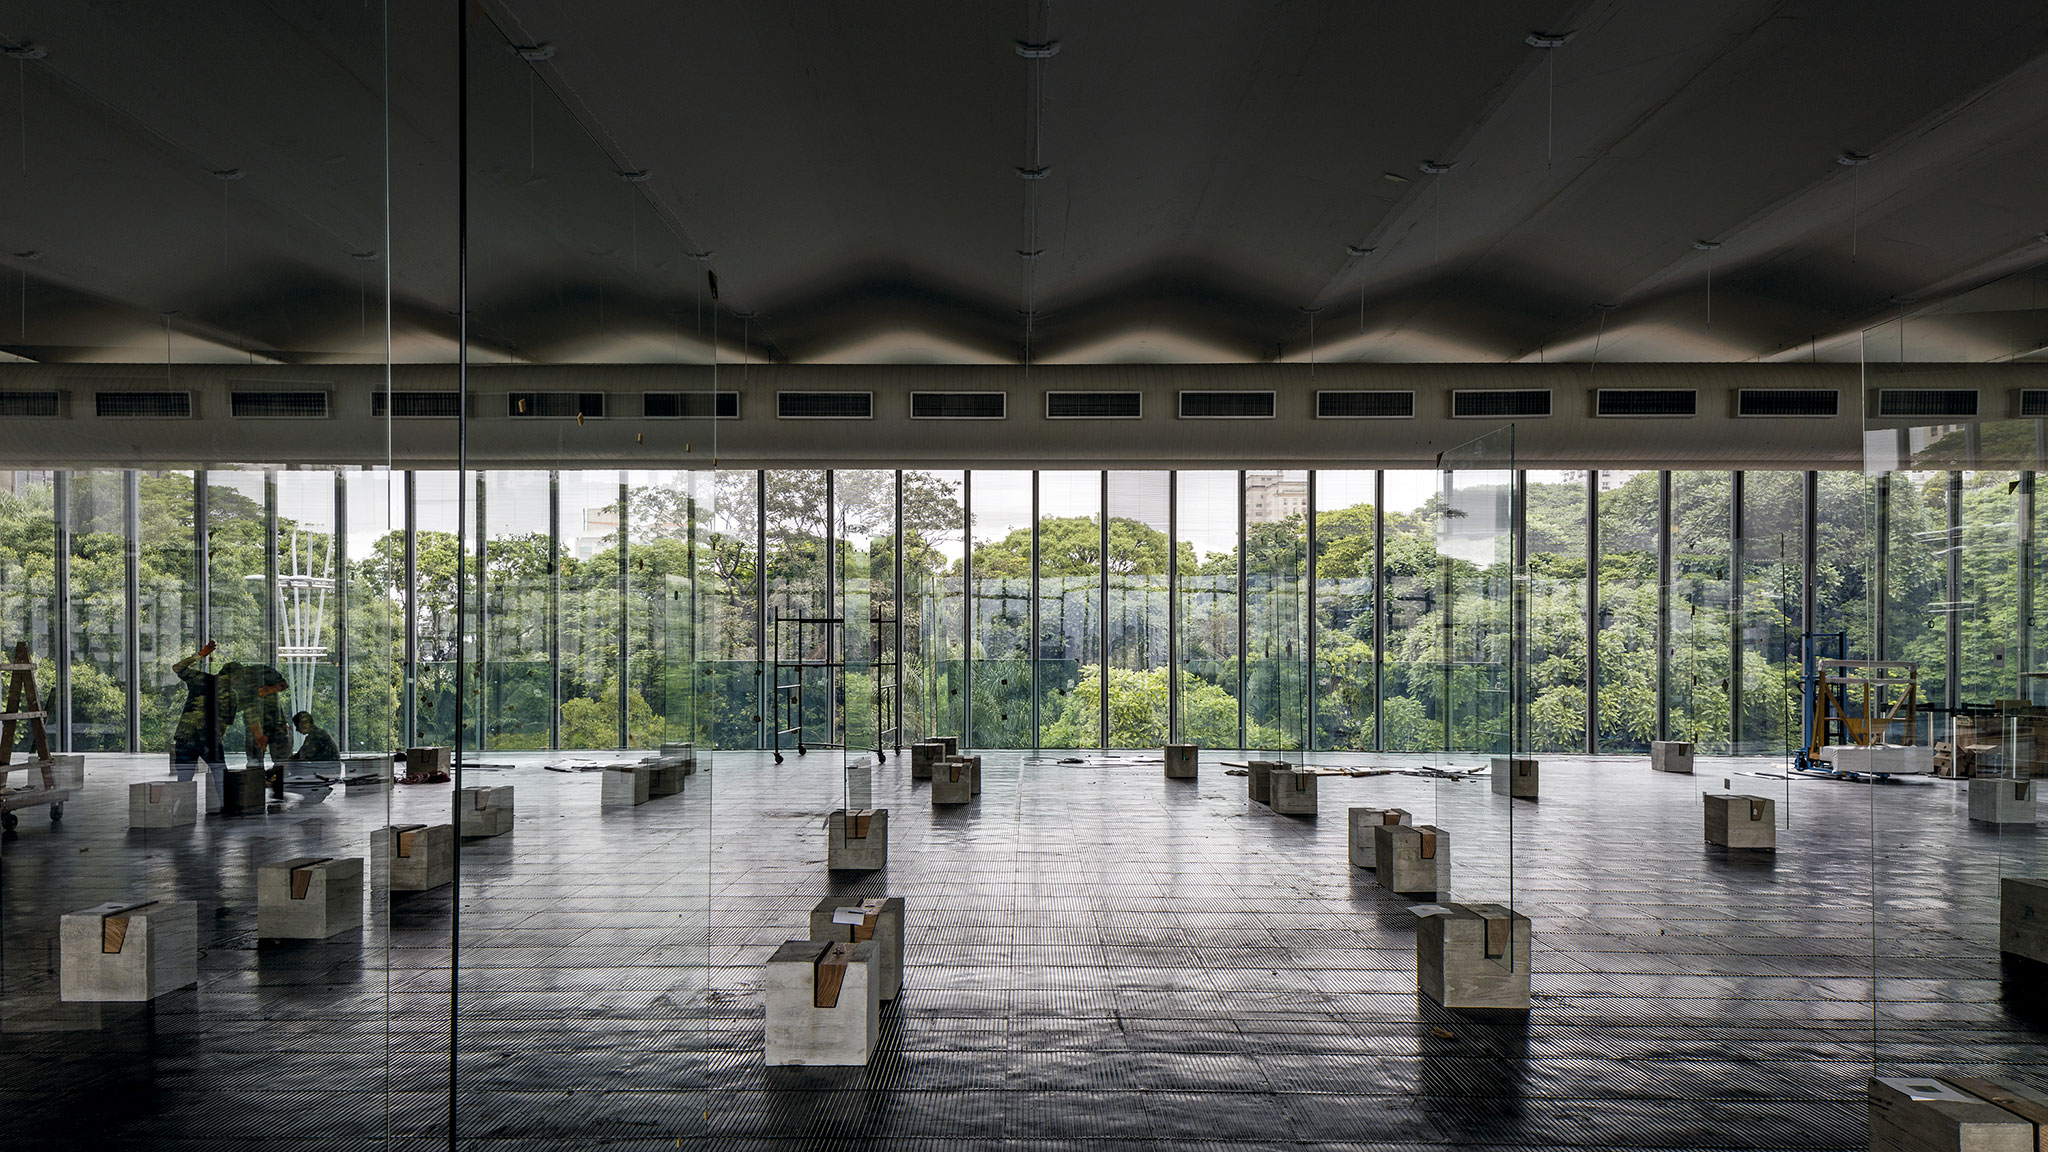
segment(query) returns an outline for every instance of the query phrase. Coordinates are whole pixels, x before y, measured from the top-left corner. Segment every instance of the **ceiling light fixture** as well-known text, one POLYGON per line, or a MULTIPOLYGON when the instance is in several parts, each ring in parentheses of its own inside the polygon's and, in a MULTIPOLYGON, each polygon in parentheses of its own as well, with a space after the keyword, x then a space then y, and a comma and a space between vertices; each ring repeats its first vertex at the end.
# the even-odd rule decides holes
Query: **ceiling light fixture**
POLYGON ((0 49, 6 56, 19 60, 39 60, 48 56, 47 49, 40 46, 25 43, 18 46, 13 46, 0 49))
POLYGON ((1059 53, 1059 44, 1056 40, 1043 43, 1032 43, 1020 41, 1015 43, 1015 50, 1020 57, 1035 60, 1051 59, 1059 53))
POLYGON ((228 169, 226 170, 216 170, 211 173, 216 179, 224 181, 240 181, 245 175, 241 169, 228 169))
POLYGON ((1051 168, 1047 166, 1034 168, 1016 167, 1015 172, 1021 178, 1027 180, 1044 180, 1049 174, 1051 168))
POLYGON ((714 251, 706 250, 704 251, 688 253, 689 258, 700 263, 709 263, 715 256, 714 251))
POLYGON ((1868 164, 1874 158, 1869 154, 1860 153, 1854 150, 1844 150, 1835 160, 1838 165, 1849 167, 1860 167, 1868 164))
POLYGON ((651 178, 648 170, 632 170, 630 171, 621 171, 617 174, 623 181, 634 184, 645 182, 651 178))
POLYGON ((380 253, 375 250, 352 253, 351 255, 353 259, 366 262, 378 259, 380 253))
POLYGON ((15 252, 14 255, 17 259, 28 261, 36 261, 42 258, 42 253, 37 250, 26 250, 15 252))
POLYGON ((1400 183, 1404 183, 1409 182, 1409 178, 1403 175, 1389 171, 1382 174, 1382 179, 1389 182, 1400 183))
POLYGON ((1444 163, 1432 161, 1423 161, 1418 166, 1421 172, 1431 175, 1439 175, 1448 173, 1455 167, 1455 163, 1444 163))
POLYGON ((1021 258, 1028 261, 1034 261, 1044 254, 1044 249, 1037 249, 1035 250, 1017 250, 1017 255, 1021 258))
POLYGON ((552 59, 555 52, 554 46, 544 43, 534 45, 514 46, 513 50, 522 60, 535 63, 544 62, 552 59))
POLYGON ((1570 41, 1576 32, 1553 33, 1537 32, 1531 32, 1525 39, 1525 43, 1532 47, 1543 49, 1553 49, 1562 47, 1570 41))
POLYGON ((1372 254, 1375 250, 1375 246, 1346 245, 1347 254, 1352 257, 1361 257, 1372 254))
POLYGON ((1705 240, 1697 240, 1693 242, 1693 247, 1697 250, 1705 252, 1712 252, 1717 250, 1722 246, 1720 242, 1705 240))

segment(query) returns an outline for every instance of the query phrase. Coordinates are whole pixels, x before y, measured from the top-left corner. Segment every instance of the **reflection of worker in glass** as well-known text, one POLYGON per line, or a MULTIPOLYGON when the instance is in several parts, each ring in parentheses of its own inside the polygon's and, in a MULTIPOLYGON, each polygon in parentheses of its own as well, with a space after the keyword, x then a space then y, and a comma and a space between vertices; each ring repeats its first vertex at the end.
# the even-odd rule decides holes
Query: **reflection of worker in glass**
POLYGON ((305 738, 298 750, 291 758, 294 762, 334 765, 339 763, 338 744, 330 733, 318 727, 309 711, 299 711, 292 718, 293 727, 305 738))
POLYGON ((223 687, 218 676, 198 669, 196 665, 216 649, 210 640, 203 648, 173 665, 172 671, 186 685, 188 696, 175 728, 171 753, 171 765, 180 782, 192 780, 200 763, 206 764, 210 773, 205 799, 207 812, 220 811, 226 758, 221 743, 228 718, 221 697, 223 687))
POLYGON ((231 662, 222 666, 219 677, 225 690, 223 722, 231 722, 239 716, 245 725, 245 744, 249 767, 263 769, 267 751, 275 768, 268 776, 273 796, 282 800, 284 789, 284 762, 289 759, 292 741, 286 721, 289 686, 280 672, 268 666, 231 662))

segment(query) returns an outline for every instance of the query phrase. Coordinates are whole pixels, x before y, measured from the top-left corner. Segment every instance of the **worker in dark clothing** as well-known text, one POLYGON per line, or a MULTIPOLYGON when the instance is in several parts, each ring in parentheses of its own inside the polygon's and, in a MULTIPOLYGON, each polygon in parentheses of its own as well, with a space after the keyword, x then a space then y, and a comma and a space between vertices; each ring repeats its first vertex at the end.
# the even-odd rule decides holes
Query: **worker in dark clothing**
POLYGON ((219 676, 225 688, 224 722, 230 723, 239 717, 245 726, 245 745, 249 767, 264 770, 266 751, 274 767, 266 772, 273 796, 282 800, 284 793, 284 762, 290 759, 292 742, 289 727, 286 722, 289 686, 282 674, 268 666, 231 662, 222 666, 219 676))
POLYGON ((209 782, 205 797, 206 811, 220 811, 224 782, 225 758, 222 742, 227 720, 221 697, 223 687, 217 675, 195 667, 216 649, 210 640, 203 648, 173 665, 172 671, 186 686, 188 696, 175 728, 171 753, 171 766, 180 781, 192 781, 200 764, 208 766, 209 782))
POLYGON ((299 711, 292 718, 294 729, 304 737, 304 741, 291 758, 294 762, 338 766, 340 755, 337 742, 330 733, 316 725, 311 714, 306 711, 299 711))

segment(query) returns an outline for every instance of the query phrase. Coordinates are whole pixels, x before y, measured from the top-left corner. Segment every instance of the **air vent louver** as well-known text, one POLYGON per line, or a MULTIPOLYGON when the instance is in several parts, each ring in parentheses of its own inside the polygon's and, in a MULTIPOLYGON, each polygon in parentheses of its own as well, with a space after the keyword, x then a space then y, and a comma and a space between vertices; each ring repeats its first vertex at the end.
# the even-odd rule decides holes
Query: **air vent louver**
POLYGON ((1179 416, 1184 419, 1269 419, 1275 416, 1275 393, 1270 391, 1181 391, 1179 395, 1179 416))
MULTIPOLYGON (((713 406, 711 394, 702 392, 651 392, 642 394, 642 417, 652 419, 706 419, 712 414, 713 406)), ((718 391, 716 395, 716 418, 730 420, 739 418, 739 393, 731 391, 718 391)))
POLYGON ((55 418, 64 415, 64 396, 59 392, 54 390, 36 391, 0 392, 0 417, 19 418, 55 418))
POLYGON ((869 392, 835 391, 829 392, 785 391, 777 393, 777 417, 783 419, 872 419, 873 395, 869 392))
POLYGON ((419 419, 457 419, 461 412, 461 392, 453 390, 424 390, 384 392, 380 390, 372 394, 372 414, 374 418, 384 418, 388 415, 394 418, 419 419))
POLYGON ((2017 415, 2022 418, 2048 418, 2048 389, 2021 389, 2017 401, 2017 415))
POLYGON ((1739 389, 1736 415, 1740 417, 1832 417, 1838 415, 1839 395, 1834 389, 1739 389))
POLYGON ((1974 418, 1978 413, 1978 392, 1973 389, 1914 388, 1879 388, 1877 400, 1877 415, 1881 417, 1951 417, 1974 418))
POLYGON ((95 393, 95 415, 101 418, 122 419, 186 419, 192 416, 192 393, 180 391, 101 391, 95 393))
POLYGON ((1551 414, 1551 392, 1546 389, 1521 390, 1453 391, 1452 415, 1456 418, 1525 418, 1546 417, 1551 414))
POLYGON ((1597 389, 1595 414, 1600 417, 1689 417, 1697 414, 1697 391, 1690 389, 1597 389))
POLYGON ((238 419, 308 419, 325 418, 328 414, 328 394, 324 391, 301 390, 287 391, 238 391, 231 392, 231 414, 238 419))
POLYGON ((1317 417, 1323 419, 1405 419, 1414 417, 1414 391, 1322 391, 1317 393, 1317 417))
POLYGON ((508 393, 508 416, 550 419, 600 419, 606 415, 606 397, 604 393, 534 392, 508 393))
POLYGON ((911 418, 916 419, 976 420, 1000 420, 1006 418, 1006 392, 920 392, 914 391, 911 395, 911 418))
POLYGON ((1138 419, 1142 413, 1142 395, 1137 391, 1095 392, 1048 391, 1046 395, 1046 414, 1049 419, 1138 419))

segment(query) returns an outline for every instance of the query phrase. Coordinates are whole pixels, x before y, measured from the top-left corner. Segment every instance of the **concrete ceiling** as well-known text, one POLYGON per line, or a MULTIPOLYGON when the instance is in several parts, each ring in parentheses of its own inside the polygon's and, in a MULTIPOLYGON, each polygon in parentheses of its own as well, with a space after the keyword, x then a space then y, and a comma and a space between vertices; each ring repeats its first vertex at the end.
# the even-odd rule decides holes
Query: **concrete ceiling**
MULTIPOLYGON (((999 363, 1033 362, 1501 361, 2004 360, 2048 357, 2048 10, 2026 3, 1934 5, 1873 0, 1655 5, 1549 0, 1407 4, 1138 0, 1112 5, 573 4, 558 0, 488 0, 468 10, 471 354, 484 363, 704 362, 744 358, 797 363, 999 363), (1569 36, 1559 47, 1531 46, 1531 32, 1569 36)), ((24 0, 1 14, 0 181, 0 353, 34 361, 377 363, 387 357, 383 284, 391 280, 389 357, 404 363, 451 360, 457 343, 458 6, 332 4, 323 0, 221 0, 205 5, 24 0)))

